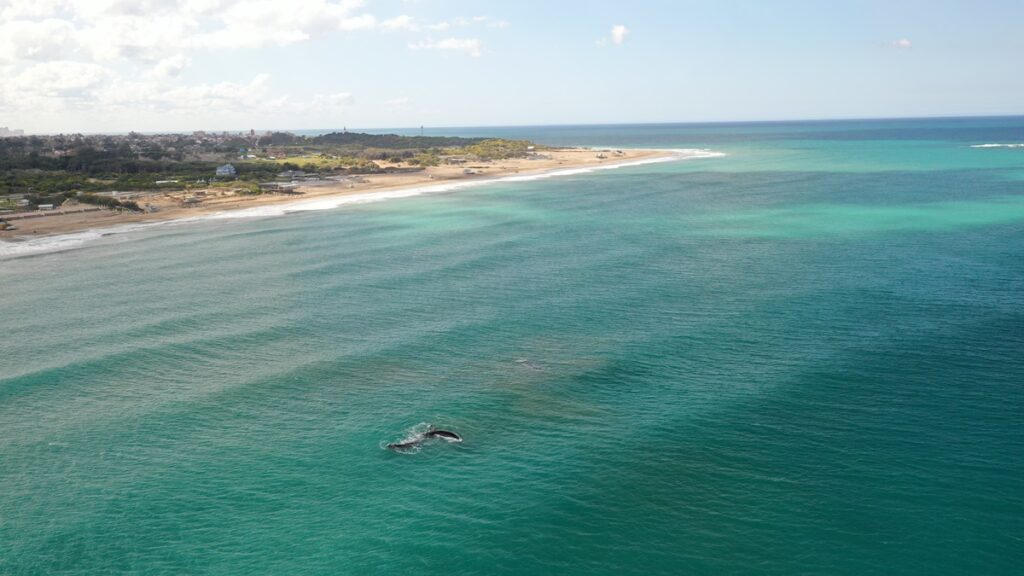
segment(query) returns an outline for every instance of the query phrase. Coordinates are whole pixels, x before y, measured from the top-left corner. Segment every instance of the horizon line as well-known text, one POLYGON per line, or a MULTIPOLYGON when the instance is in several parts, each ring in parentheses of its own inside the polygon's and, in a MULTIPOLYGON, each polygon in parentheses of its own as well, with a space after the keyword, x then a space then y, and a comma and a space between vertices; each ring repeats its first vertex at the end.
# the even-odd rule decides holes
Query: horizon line
MULTIPOLYGON (((146 135, 177 134, 190 134, 195 132, 222 133, 242 133, 252 130, 264 133, 270 132, 293 133, 318 130, 355 132, 359 131, 410 130, 447 130, 501 128, 597 127, 648 126, 681 126, 806 123, 887 121, 942 120, 1001 119, 1024 118, 1024 113, 1013 113, 1009 114, 969 115, 901 116, 812 118, 756 120, 723 120, 640 122, 599 122, 536 124, 532 123, 518 124, 492 124, 429 126, 409 126, 338 128, 293 128, 199 129, 176 131, 160 131, 137 130, 102 132, 26 132, 21 136, 49 136, 79 134, 83 136, 102 135, 125 135, 133 132, 146 135)), ((17 131, 17 128, 6 127, 17 131)))

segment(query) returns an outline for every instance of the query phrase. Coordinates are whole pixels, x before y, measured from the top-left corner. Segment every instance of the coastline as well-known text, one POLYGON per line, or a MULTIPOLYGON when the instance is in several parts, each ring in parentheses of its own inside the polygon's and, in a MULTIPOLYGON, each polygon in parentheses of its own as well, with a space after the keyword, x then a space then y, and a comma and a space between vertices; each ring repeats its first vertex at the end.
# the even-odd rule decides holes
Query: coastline
POLYGON ((464 176, 462 167, 437 167, 410 174, 385 174, 368 176, 358 187, 337 183, 320 183, 300 187, 300 196, 271 194, 214 199, 204 206, 189 208, 173 208, 145 214, 125 214, 107 210, 57 212, 36 218, 16 220, 19 229, 0 232, 0 260, 73 249, 91 240, 113 234, 120 234, 155 226, 208 220, 271 217, 296 212, 332 209, 347 204, 365 203, 445 192, 503 182, 521 182, 587 173, 594 171, 689 159, 721 157, 723 153, 702 149, 623 149, 619 155, 609 158, 597 158, 596 148, 572 148, 552 152, 549 159, 539 161, 519 159, 483 163, 472 177, 464 176))

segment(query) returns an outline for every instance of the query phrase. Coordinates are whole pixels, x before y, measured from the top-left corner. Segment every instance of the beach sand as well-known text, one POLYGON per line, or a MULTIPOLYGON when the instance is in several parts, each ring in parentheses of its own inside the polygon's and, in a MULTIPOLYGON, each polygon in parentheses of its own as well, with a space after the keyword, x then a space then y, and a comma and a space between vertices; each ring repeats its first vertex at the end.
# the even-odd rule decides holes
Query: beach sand
POLYGON ((464 165, 445 165, 414 172, 370 175, 363 176, 361 182, 343 183, 332 181, 309 182, 299 186, 297 194, 236 195, 220 190, 196 191, 150 194, 135 199, 139 204, 156 206, 160 211, 140 214, 126 213, 81 205, 47 212, 33 212, 29 218, 8 218, 15 229, 0 231, 0 241, 13 241, 142 223, 207 216, 220 213, 357 194, 380 193, 418 187, 495 179, 508 176, 524 176, 562 170, 607 166, 672 157, 674 152, 662 150, 626 150, 600 153, 596 150, 575 148, 545 151, 541 159, 512 159, 489 162, 469 162, 464 165), (182 207, 182 198, 195 195, 201 200, 197 206, 182 207), (472 170, 474 174, 466 174, 465 170, 472 170))

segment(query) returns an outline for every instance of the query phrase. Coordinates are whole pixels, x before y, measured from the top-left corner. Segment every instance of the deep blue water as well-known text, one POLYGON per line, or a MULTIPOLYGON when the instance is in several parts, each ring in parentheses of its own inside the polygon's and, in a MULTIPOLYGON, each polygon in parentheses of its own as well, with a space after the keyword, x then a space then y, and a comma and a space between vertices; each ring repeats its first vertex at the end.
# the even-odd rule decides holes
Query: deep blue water
POLYGON ((452 130, 453 134, 522 137, 557 145, 712 148, 729 156, 635 167, 260 219, 201 222, 108 236, 65 252, 0 261, 0 574, 747 574, 1017 574, 1024 555, 1024 148, 971 148, 977 144, 1024 143, 1024 118, 452 130), (380 448, 422 422, 448 427, 465 437, 463 444, 431 443, 413 455, 380 448))

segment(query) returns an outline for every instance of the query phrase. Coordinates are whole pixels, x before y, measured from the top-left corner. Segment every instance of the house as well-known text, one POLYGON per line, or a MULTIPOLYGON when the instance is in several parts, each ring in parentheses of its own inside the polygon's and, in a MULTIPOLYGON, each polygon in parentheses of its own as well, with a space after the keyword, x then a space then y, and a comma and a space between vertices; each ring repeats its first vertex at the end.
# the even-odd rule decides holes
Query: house
POLYGON ((235 167, 231 164, 226 164, 216 168, 216 177, 236 177, 236 172, 235 167))
POLYGON ((262 191, 274 193, 295 194, 302 194, 296 190, 298 185, 294 183, 284 182, 267 182, 265 183, 260 183, 259 186, 262 191))
POLYGON ((55 207, 54 204, 39 204, 38 206, 38 210, 44 211, 44 210, 48 211, 49 210, 54 210, 55 207))

